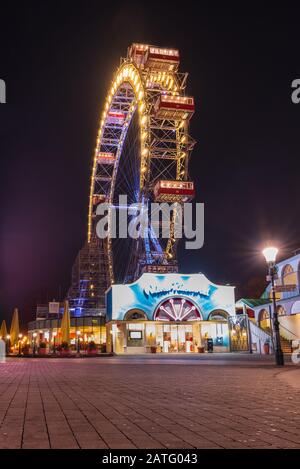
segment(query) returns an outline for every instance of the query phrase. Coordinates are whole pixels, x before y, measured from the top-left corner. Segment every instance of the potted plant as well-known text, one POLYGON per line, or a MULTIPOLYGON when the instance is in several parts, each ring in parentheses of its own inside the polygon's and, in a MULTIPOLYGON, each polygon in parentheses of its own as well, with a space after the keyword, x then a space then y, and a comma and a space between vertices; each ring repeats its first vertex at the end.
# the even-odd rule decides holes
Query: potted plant
POLYGON ((29 344, 25 344, 22 348, 22 352, 24 356, 28 356, 29 354, 30 349, 29 344))
POLYGON ((68 342, 62 342, 59 348, 60 355, 63 356, 69 356, 70 354, 69 346, 68 342))
POLYGON ((47 344, 44 342, 40 342, 39 344, 39 348, 38 351, 39 355, 46 355, 46 348, 47 344))
POLYGON ((94 341, 90 341, 88 344, 88 350, 87 348, 88 355, 97 355, 98 352, 97 347, 94 341))
POLYGON ((106 353, 106 343, 102 343, 104 344, 100 344, 100 353, 106 353))

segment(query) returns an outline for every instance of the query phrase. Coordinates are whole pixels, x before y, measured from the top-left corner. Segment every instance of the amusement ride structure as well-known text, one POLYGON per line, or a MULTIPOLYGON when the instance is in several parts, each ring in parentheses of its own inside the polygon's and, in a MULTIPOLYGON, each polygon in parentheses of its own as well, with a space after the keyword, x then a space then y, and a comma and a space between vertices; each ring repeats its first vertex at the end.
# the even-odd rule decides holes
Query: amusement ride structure
POLYGON ((95 308, 104 306, 104 292, 112 283, 128 283, 134 281, 144 272, 168 273, 177 271, 176 249, 178 241, 174 232, 174 223, 176 215, 176 208, 172 211, 169 235, 166 239, 157 236, 150 222, 144 229, 143 237, 126 237, 120 234, 113 238, 110 232, 106 239, 101 239, 97 236, 96 229, 99 218, 97 211, 99 204, 108 203, 123 219, 125 226, 146 210, 151 202, 164 202, 182 204, 194 197, 194 183, 189 180, 188 165, 190 154, 195 142, 189 135, 189 122, 194 112, 194 98, 185 95, 187 74, 178 71, 180 61, 179 50, 135 43, 130 46, 126 58, 122 58, 106 97, 103 111, 101 115, 93 160, 90 189, 87 242, 78 255, 73 268, 71 288, 67 294, 72 307, 79 308, 95 308), (123 195, 127 196, 126 203, 120 203, 123 195))

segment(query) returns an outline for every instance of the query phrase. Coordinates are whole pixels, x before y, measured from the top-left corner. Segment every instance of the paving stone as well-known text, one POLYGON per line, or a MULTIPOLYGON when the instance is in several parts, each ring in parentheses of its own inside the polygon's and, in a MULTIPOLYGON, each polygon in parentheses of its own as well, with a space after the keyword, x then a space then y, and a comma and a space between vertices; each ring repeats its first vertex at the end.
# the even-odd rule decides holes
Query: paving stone
POLYGON ((278 374, 278 369, 270 363, 247 357, 219 360, 211 358, 202 361, 196 357, 189 359, 153 359, 129 357, 93 358, 88 360, 46 359, 35 360, 14 358, 0 365, 0 448, 65 448, 110 448, 114 449, 147 448, 300 448, 300 397, 299 388, 290 385, 282 376, 287 371, 296 369, 290 364, 278 374))

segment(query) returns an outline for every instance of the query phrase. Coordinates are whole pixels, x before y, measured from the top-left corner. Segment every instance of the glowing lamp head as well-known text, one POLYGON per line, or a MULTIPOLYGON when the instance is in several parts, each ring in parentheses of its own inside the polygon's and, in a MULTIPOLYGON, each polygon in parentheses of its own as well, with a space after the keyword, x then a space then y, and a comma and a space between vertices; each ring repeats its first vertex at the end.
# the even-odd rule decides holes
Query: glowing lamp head
POLYGON ((267 264, 275 264, 276 260, 276 257, 278 253, 278 249, 275 247, 266 247, 262 252, 266 260, 267 264))
POLYGON ((37 337, 37 333, 35 331, 33 334, 33 338, 36 338, 37 337))

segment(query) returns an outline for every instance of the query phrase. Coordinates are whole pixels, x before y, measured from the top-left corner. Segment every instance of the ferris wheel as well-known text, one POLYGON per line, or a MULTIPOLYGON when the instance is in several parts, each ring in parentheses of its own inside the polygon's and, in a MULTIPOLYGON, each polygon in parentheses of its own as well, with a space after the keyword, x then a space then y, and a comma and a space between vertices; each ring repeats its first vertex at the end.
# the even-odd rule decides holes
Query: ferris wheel
MULTIPOLYGON (((179 50, 134 43, 128 50, 127 57, 121 60, 105 100, 104 109, 101 115, 93 161, 90 190, 88 218, 88 243, 95 237, 97 218, 97 207, 105 202, 115 209, 127 224, 140 214, 152 202, 165 202, 182 204, 194 197, 194 183, 189 180, 188 169, 189 156, 195 142, 189 135, 189 121, 194 112, 194 98, 185 95, 187 74, 179 72, 179 50)), ((133 281, 143 272, 177 272, 176 248, 178 241, 174 232, 174 219, 177 214, 173 210, 168 239, 160 239, 150 222, 146 227, 143 237, 130 237, 109 235, 104 241, 104 252, 110 283, 121 283, 133 281)))

